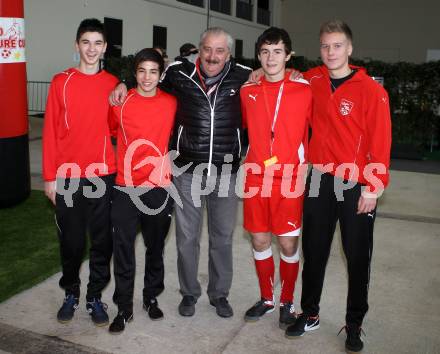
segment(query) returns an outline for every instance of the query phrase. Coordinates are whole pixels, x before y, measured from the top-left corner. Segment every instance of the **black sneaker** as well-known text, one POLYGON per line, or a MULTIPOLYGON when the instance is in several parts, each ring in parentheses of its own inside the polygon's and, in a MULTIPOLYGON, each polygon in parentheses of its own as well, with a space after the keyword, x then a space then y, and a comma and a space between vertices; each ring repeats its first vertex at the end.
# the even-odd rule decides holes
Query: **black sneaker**
POLYGON ((282 303, 281 302, 280 307, 279 328, 285 330, 286 330, 288 326, 293 324, 296 322, 297 316, 294 306, 292 303, 282 303))
POLYGON ((67 323, 71 321, 74 315, 75 310, 78 308, 79 301, 80 300, 73 295, 71 294, 65 297, 62 305, 57 314, 57 320, 61 323, 67 323))
POLYGON ((363 348, 364 344, 361 338, 361 333, 365 334, 361 327, 354 325, 346 325, 339 331, 338 335, 345 329, 347 336, 345 343, 345 347, 347 351, 356 352, 360 352, 363 348))
POLYGON ((210 299, 210 305, 215 306, 217 315, 224 318, 232 317, 233 315, 233 310, 228 301, 226 297, 219 297, 221 298, 214 299, 210 299))
POLYGON ((147 312, 151 320, 160 320, 164 318, 164 315, 161 309, 160 309, 156 298, 152 298, 150 299, 146 299, 143 303, 143 307, 147 312))
POLYGON ((319 315, 315 316, 309 316, 303 313, 298 316, 298 317, 293 325, 288 326, 284 335, 288 338, 294 338, 299 337, 304 335, 304 333, 318 329, 320 327, 319 322, 319 315))
POLYGON ((113 334, 119 334, 123 332, 125 328, 126 323, 130 322, 133 318, 133 314, 130 312, 119 311, 118 314, 113 321, 109 327, 109 332, 113 334))
POLYGON ((93 299, 92 301, 88 301, 86 304, 86 308, 94 324, 98 326, 103 326, 108 325, 109 321, 109 319, 108 315, 106 311, 108 306, 104 303, 102 303, 100 299, 93 299))
POLYGON ((178 307, 179 314, 182 316, 189 317, 194 315, 195 311, 195 305, 197 301, 194 297, 189 295, 185 295, 180 303, 178 307))
POLYGON ((269 300, 263 299, 262 299, 256 303, 251 308, 247 310, 245 314, 244 319, 246 322, 254 322, 259 320, 264 314, 273 312, 275 308, 274 306, 274 302, 269 300))

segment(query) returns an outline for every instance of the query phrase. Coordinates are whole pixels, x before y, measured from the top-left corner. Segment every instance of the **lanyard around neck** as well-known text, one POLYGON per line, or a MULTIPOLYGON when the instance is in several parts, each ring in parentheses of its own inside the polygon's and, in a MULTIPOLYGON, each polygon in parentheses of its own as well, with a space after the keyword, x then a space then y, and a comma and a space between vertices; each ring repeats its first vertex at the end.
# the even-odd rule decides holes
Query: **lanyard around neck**
MULTIPOLYGON (((272 156, 272 150, 274 138, 274 133, 278 115, 284 86, 284 81, 280 86, 278 93, 275 110, 274 115, 272 120, 271 133, 270 152, 272 156)), ((265 87, 263 84, 262 89, 263 87, 263 93, 265 105, 266 112, 268 117, 272 116, 271 115, 269 110, 269 106, 265 87)))

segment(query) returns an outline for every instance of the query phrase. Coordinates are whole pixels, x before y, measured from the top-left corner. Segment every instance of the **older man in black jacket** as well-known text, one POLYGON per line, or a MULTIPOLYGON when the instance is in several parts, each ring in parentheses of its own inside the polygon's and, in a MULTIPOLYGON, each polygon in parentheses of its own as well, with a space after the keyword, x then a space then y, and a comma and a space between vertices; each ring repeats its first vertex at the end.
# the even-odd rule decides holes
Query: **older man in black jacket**
POLYGON ((184 59, 171 64, 163 75, 160 88, 178 97, 178 105, 172 146, 179 154, 174 164, 186 172, 177 174, 173 180, 184 207, 176 207, 176 239, 178 254, 178 270, 181 293, 184 297, 179 305, 179 313, 183 316, 192 316, 195 312, 195 305, 201 294, 201 287, 197 277, 199 260, 200 241, 203 217, 203 208, 206 203, 208 218, 209 248, 209 281, 207 291, 211 305, 215 306, 217 314, 222 317, 232 317, 233 311, 227 300, 232 281, 232 236, 235 225, 238 199, 235 193, 236 178, 241 154, 241 115, 239 89, 249 76, 251 69, 234 62, 231 56, 233 38, 222 28, 210 28, 201 35, 199 50, 199 59, 194 64, 184 59))

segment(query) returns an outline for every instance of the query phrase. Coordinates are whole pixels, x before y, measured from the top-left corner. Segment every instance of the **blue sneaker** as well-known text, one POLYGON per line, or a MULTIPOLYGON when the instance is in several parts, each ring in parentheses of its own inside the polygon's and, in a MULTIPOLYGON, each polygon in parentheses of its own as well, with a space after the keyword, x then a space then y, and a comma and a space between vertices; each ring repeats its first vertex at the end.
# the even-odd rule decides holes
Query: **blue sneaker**
POLYGON ((62 305, 57 314, 57 320, 61 323, 67 323, 71 321, 74 315, 75 310, 78 308, 79 300, 79 299, 74 297, 74 295, 70 294, 65 297, 62 305))
POLYGON ((100 326, 104 326, 108 324, 109 323, 109 319, 108 315, 106 311, 108 306, 104 303, 102 303, 100 299, 93 299, 92 301, 88 301, 86 304, 86 309, 95 325, 100 326))

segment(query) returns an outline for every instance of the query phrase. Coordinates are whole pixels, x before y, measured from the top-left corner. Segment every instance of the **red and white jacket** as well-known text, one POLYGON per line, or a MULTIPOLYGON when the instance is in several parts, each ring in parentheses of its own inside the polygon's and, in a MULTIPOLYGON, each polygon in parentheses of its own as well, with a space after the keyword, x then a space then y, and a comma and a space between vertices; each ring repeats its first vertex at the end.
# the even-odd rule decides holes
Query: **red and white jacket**
POLYGON ((309 159, 315 168, 345 179, 367 185, 367 192, 378 194, 388 185, 391 141, 391 126, 390 111, 388 95, 384 88, 367 75, 365 69, 352 66, 357 70, 354 76, 342 84, 332 93, 328 69, 324 66, 320 66, 307 71, 303 76, 309 81, 313 94, 313 114, 311 122, 312 135, 309 147, 309 159))
POLYGON ((103 70, 93 75, 87 75, 74 68, 70 68, 65 71, 55 75, 50 86, 46 107, 43 132, 43 177, 45 181, 52 181, 59 177, 83 178, 87 176, 91 177, 95 174, 99 176, 115 173, 116 168, 114 151, 111 143, 108 122, 109 105, 108 98, 110 93, 118 82, 117 78, 103 70), (77 167, 69 169, 64 173, 58 168, 65 163, 76 164, 77 167))
MULTIPOLYGON (((244 163, 255 163, 261 168, 261 176, 272 166, 266 166, 264 162, 276 156, 276 164, 281 167, 274 171, 274 183, 280 183, 280 177, 289 178, 297 175, 299 167, 307 162, 308 123, 312 113, 312 92, 306 80, 289 81, 290 73, 286 73, 284 80, 277 82, 269 82, 264 78, 258 83, 250 83, 243 86, 240 91, 243 120, 243 126, 248 129, 249 143, 249 149, 244 163), (275 124, 273 124, 279 94, 280 94, 279 109, 275 124), (284 84, 281 95, 280 88, 283 82, 284 84), (295 168, 287 170, 286 165, 295 168)), ((253 177, 249 174, 248 179, 253 177)))
POLYGON ((137 93, 136 89, 130 89, 122 106, 113 106, 109 121, 113 137, 117 136, 117 168, 116 185, 127 186, 165 187, 170 185, 171 175, 171 167, 168 152, 169 139, 172 133, 177 105, 177 101, 175 97, 157 88, 156 95, 151 97, 145 97, 137 93))

